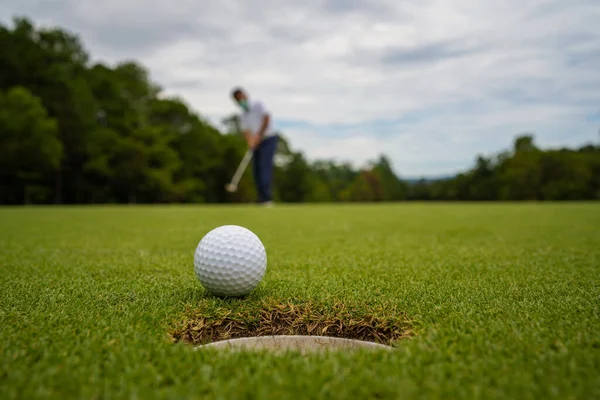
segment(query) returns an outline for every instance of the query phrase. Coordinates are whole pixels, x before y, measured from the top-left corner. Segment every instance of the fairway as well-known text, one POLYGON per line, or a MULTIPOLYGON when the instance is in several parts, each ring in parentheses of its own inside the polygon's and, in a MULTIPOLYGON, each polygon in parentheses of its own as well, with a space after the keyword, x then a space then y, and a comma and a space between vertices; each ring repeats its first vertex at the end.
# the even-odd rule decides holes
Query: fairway
POLYGON ((235 399, 348 398, 600 399, 600 205, 591 203, 538 204, 425 204, 407 203, 370 205, 279 205, 271 209, 248 206, 137 206, 0 208, 0 227, 0 399, 40 398, 235 399), (304 309, 318 309, 335 319, 371 317, 391 323, 401 334, 393 342, 393 351, 308 354, 237 353, 214 350, 193 351, 191 330, 199 318, 230 314, 241 320, 254 317, 263 306, 291 305, 304 309), (210 229, 227 224, 241 225, 255 232, 266 247, 268 262, 265 279, 247 299, 223 300, 208 295, 194 275, 193 260, 196 244, 210 229))

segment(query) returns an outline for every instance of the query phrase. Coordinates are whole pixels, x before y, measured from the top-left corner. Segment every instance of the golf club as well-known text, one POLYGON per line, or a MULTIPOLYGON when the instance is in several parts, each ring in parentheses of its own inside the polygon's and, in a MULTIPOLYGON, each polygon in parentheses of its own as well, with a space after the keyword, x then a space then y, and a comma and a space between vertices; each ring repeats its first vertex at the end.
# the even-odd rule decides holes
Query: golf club
POLYGON ((229 192, 234 192, 237 190, 237 186, 246 168, 252 157, 253 153, 251 150, 248 150, 241 161, 230 183, 226 185, 226 190, 229 192))

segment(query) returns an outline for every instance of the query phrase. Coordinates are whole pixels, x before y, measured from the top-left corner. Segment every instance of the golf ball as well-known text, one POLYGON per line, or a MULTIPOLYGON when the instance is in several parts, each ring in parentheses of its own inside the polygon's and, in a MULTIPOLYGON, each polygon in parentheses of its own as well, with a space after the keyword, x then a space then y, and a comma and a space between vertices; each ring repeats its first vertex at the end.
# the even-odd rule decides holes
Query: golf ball
POLYGON ((214 295, 235 297, 244 296, 256 288, 262 279, 266 271, 267 260, 265 247, 257 236, 252 232, 244 227, 233 225, 224 225, 216 228, 207 233, 200 241, 196 249, 194 259, 194 268, 197 277, 205 288, 214 295))

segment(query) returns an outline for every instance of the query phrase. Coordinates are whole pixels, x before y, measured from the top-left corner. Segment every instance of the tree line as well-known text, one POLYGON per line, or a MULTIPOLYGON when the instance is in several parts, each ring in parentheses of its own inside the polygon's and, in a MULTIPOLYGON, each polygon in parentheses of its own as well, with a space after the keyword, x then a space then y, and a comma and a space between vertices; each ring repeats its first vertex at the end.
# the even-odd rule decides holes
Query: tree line
MULTIPOLYGON (((182 98, 165 96, 160 86, 150 80, 147 69, 137 62, 125 61, 111 67, 102 63, 92 63, 80 40, 75 34, 59 28, 37 28, 27 18, 15 18, 12 26, 0 25, 0 182, 0 204, 187 203, 251 202, 255 199, 251 172, 247 171, 234 194, 224 191, 247 147, 239 134, 235 114, 223 120, 225 129, 220 130, 192 110, 182 98)), ((490 158, 478 156, 473 168, 450 179, 412 182, 401 179, 394 173, 390 160, 384 154, 362 169, 353 168, 350 164, 323 160, 309 162, 302 152, 293 149, 281 131, 275 171, 275 200, 286 202, 361 202, 423 200, 578 200, 600 199, 600 147, 590 145, 575 149, 543 150, 536 147, 532 135, 518 136, 512 149, 490 158)))

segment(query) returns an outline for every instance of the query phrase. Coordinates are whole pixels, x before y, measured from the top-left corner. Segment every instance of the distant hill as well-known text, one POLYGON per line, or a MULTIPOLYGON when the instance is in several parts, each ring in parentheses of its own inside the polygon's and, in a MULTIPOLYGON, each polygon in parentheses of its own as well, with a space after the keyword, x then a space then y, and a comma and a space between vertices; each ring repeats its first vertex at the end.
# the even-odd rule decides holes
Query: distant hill
POLYGON ((417 183, 421 181, 429 182, 433 182, 437 181, 446 180, 454 178, 454 175, 437 175, 439 176, 435 176, 413 177, 399 177, 402 181, 407 182, 411 184, 413 184, 417 183))

